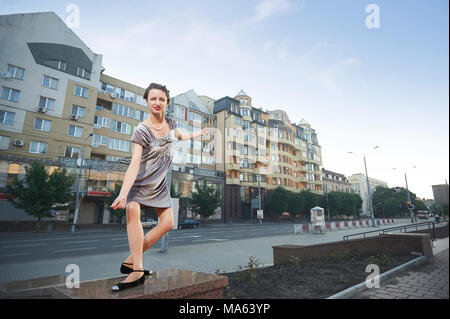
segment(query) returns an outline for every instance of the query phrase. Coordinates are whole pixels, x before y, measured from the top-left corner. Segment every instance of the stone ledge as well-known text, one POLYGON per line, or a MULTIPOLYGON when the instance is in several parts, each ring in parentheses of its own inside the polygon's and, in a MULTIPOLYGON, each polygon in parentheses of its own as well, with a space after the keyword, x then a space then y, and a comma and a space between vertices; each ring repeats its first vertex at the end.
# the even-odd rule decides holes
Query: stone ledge
POLYGON ((39 298, 44 299, 176 299, 180 298, 187 299, 195 299, 199 298, 208 299, 223 299, 223 287, 228 286, 228 278, 224 276, 176 269, 161 270, 154 271, 152 275, 146 277, 145 284, 119 292, 113 292, 111 288, 127 276, 107 278, 89 281, 81 282, 79 288, 67 288, 65 285, 65 276, 56 276, 27 280, 5 283, 0 284, 0 298, 5 299, 35 299, 39 298))
POLYGON ((349 254, 355 256, 364 256, 381 253, 391 253, 394 255, 409 255, 412 251, 417 252, 426 257, 430 257, 433 255, 430 238, 430 234, 386 234, 377 236, 333 242, 324 243, 306 246, 298 245, 286 245, 272 246, 273 250, 274 265, 292 262, 291 258, 298 258, 303 261, 314 260, 320 260, 327 259, 331 253, 338 254, 349 254))

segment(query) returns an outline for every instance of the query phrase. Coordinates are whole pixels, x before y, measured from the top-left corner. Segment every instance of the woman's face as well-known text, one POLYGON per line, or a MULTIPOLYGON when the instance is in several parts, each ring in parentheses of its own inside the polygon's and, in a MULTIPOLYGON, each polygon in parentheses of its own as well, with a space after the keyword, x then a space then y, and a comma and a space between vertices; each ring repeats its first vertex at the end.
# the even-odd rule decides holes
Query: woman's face
POLYGON ((148 92, 148 96, 147 103, 151 114, 156 115, 162 115, 164 111, 167 106, 167 97, 164 91, 157 89, 152 89, 148 92))

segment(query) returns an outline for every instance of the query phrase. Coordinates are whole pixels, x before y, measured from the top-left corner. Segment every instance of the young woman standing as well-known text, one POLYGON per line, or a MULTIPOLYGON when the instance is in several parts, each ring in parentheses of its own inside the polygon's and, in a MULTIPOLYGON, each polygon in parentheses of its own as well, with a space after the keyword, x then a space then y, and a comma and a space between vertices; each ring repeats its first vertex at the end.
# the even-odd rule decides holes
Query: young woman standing
POLYGON ((208 132, 207 127, 196 133, 182 133, 177 129, 175 120, 164 116, 165 111, 168 106, 170 99, 169 92, 165 86, 153 82, 146 90, 144 96, 149 108, 149 115, 148 119, 139 124, 132 138, 133 145, 132 158, 129 166, 126 172, 120 193, 111 206, 114 210, 126 208, 127 224, 127 232, 130 249, 130 256, 121 264, 121 273, 129 274, 127 278, 113 287, 113 291, 120 291, 141 284, 145 283, 145 275, 150 275, 149 271, 143 269, 142 254, 148 249, 173 227, 173 216, 169 189, 167 187, 167 174, 172 162, 172 149, 173 139, 185 140, 204 135, 208 132), (140 220, 140 205, 154 208, 160 219, 160 223, 144 236, 143 230, 140 220))

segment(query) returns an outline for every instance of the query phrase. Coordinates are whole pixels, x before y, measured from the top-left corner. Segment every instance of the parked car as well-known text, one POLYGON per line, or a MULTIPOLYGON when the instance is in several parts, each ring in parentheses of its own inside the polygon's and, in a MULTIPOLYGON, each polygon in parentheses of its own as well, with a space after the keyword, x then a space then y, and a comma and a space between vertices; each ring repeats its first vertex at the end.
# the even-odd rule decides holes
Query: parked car
POLYGON ((293 219, 292 215, 288 212, 284 212, 280 215, 279 219, 282 220, 294 221, 293 220, 293 219))
POLYGON ((187 228, 195 228, 199 227, 199 221, 195 219, 191 218, 187 218, 182 221, 178 223, 178 229, 187 228))
POLYGON ((151 229, 158 225, 158 222, 151 218, 149 218, 142 220, 141 223, 144 229, 146 228, 150 228, 151 229))

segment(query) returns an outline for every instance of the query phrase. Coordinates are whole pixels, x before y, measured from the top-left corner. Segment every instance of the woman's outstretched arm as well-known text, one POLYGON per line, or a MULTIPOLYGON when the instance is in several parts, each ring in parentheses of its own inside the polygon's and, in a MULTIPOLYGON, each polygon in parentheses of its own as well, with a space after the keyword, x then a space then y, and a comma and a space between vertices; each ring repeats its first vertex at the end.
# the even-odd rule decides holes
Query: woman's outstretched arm
POLYGON ((205 136, 208 132, 208 127, 204 128, 200 131, 195 132, 191 133, 186 133, 182 132, 178 129, 179 128, 175 129, 175 137, 179 140, 185 140, 192 139, 199 136, 205 136))

